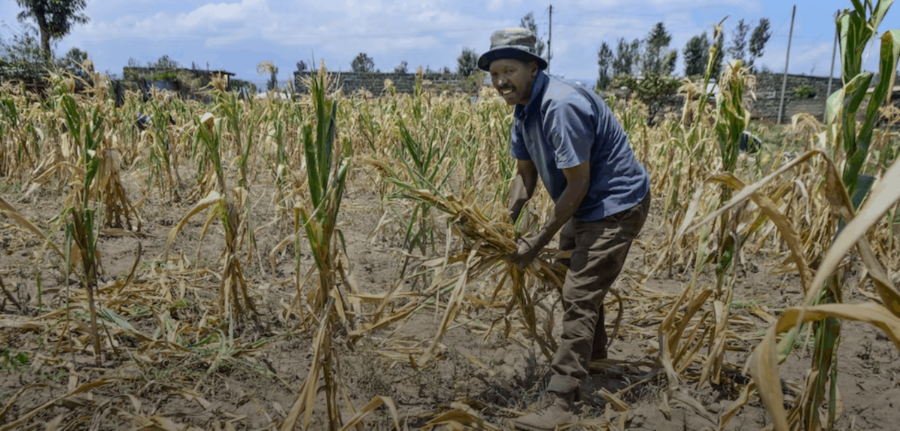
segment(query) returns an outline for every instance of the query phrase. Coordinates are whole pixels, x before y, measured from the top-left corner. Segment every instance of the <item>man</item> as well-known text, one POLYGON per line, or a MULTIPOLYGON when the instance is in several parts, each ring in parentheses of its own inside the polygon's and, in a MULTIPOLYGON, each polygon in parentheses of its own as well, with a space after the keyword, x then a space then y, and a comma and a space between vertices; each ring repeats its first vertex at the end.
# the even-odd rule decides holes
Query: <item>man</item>
POLYGON ((582 380, 587 377, 590 360, 606 359, 606 337, 603 308, 603 299, 621 270, 632 242, 645 222, 650 206, 649 176, 635 157, 626 135, 612 112, 598 96, 586 89, 549 76, 544 71, 548 63, 535 54, 535 36, 526 29, 516 28, 496 31, 491 38, 491 50, 480 57, 477 67, 490 73, 493 85, 509 105, 516 105, 510 152, 519 166, 510 193, 510 217, 516 221, 524 205, 533 194, 539 176, 556 205, 545 226, 535 235, 519 240, 517 251, 509 259, 522 268, 527 267, 560 229, 559 249, 572 251, 571 258, 560 261, 568 267, 562 293, 564 312, 562 338, 552 360, 548 395, 536 411, 514 421, 516 428, 535 431, 550 430, 573 419, 573 405, 582 380))

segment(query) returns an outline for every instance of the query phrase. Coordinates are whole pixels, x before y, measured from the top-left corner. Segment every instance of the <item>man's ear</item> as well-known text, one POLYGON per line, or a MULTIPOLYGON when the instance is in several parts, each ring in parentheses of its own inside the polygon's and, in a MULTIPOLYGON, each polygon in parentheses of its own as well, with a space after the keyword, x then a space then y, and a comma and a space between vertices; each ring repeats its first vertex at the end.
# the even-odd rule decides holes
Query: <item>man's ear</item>
POLYGON ((531 67, 531 75, 533 78, 536 77, 539 67, 537 61, 532 61, 529 63, 531 67))

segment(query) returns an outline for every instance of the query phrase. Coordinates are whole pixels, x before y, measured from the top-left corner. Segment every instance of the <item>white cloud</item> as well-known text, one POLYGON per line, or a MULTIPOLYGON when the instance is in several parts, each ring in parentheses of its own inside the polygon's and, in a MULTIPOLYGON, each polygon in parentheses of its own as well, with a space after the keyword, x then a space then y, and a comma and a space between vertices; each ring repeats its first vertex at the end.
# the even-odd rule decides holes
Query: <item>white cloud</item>
MULTIPOLYGON (((805 74, 819 76, 828 76, 833 45, 831 41, 816 44, 798 43, 794 41, 791 47, 791 57, 789 67, 789 74, 805 74)), ((757 65, 765 65, 773 71, 779 73, 783 72, 786 53, 786 44, 767 49, 765 55, 757 61, 757 65)), ((840 74, 840 58, 835 61, 835 75, 840 74)), ((870 67, 877 62, 877 55, 874 62, 868 62, 870 67)))
MULTIPOLYGON (((236 3, 210 3, 204 4, 188 12, 158 12, 150 16, 127 14, 106 21, 95 19, 83 26, 78 27, 73 31, 72 38, 87 41, 104 41, 123 39, 151 41, 158 40, 204 40, 209 46, 251 38, 258 34, 260 30, 258 26, 271 19, 273 15, 266 0, 244 0, 236 3)), ((128 10, 119 6, 123 12, 128 10)))
POLYGON ((491 12, 498 12, 506 8, 512 7, 520 4, 522 0, 489 0, 487 10, 491 12))
MULTIPOLYGON (((404 59, 413 67, 421 64, 433 67, 455 66, 455 59, 463 46, 483 51, 489 48, 489 35, 496 29, 518 25, 521 16, 533 12, 543 38, 547 32, 547 5, 517 0, 330 0, 326 1, 252 0, 92 0, 88 5, 89 24, 77 27, 60 45, 60 51, 76 45, 89 51, 101 69, 118 69, 132 56, 146 61, 164 54, 184 53, 180 61, 212 62, 213 66, 254 74, 256 62, 266 59, 278 60, 283 71, 313 51, 317 58, 327 57, 329 67, 347 69, 352 58, 361 51, 374 57, 378 68, 386 71, 404 59)), ((558 0, 553 2, 553 72, 576 78, 589 78, 596 75, 596 52, 602 40, 614 45, 616 38, 644 38, 654 23, 662 21, 673 36, 671 47, 680 51, 689 38, 703 31, 710 33, 713 22, 704 22, 712 12, 733 15, 727 25, 739 17, 757 19, 764 0, 558 0)), ((798 43, 791 70, 809 71, 815 61, 817 74, 824 71, 830 58, 830 44, 809 43, 802 47, 798 43)), ((774 37, 762 62, 772 68, 783 61, 784 51, 774 37)), ((0 19, 14 20, 15 12, 6 1, 0 11, 0 19)), ((786 18, 780 15, 770 17, 776 26, 786 18)))

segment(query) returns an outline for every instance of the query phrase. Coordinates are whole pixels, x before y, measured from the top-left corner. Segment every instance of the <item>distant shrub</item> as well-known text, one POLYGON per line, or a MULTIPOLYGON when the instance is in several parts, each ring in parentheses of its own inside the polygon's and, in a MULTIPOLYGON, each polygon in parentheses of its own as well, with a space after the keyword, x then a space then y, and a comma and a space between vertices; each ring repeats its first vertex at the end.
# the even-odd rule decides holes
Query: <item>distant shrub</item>
POLYGON ((802 85, 794 88, 794 92, 797 97, 804 98, 810 98, 815 97, 816 93, 811 85, 802 85))

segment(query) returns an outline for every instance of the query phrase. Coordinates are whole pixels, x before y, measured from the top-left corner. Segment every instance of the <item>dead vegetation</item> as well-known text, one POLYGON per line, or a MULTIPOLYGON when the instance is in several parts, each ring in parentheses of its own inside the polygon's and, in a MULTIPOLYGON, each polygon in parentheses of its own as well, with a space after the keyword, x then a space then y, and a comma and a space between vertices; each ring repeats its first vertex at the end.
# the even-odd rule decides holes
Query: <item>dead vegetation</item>
MULTIPOLYGON (((243 101, 213 84, 214 106, 158 95, 146 104, 130 93, 124 106, 116 109, 101 86, 86 95, 72 95, 70 82, 55 76, 54 96, 42 102, 14 88, 4 88, 0 121, 0 262, 2 360, 0 430, 25 429, 365 429, 504 429, 504 419, 520 415, 542 396, 548 359, 554 350, 562 269, 553 263, 559 252, 550 248, 524 272, 504 260, 520 236, 539 226, 553 206, 545 192, 534 199, 517 225, 504 218, 514 164, 507 154, 512 115, 487 92, 479 102, 429 91, 420 80, 415 94, 367 98, 343 98, 324 72, 306 82, 312 95, 291 100, 243 101), (138 112, 152 112, 150 127, 139 131, 133 121, 138 112)), ((854 420, 843 416, 835 361, 838 335, 829 319, 870 322, 900 347, 898 192, 897 138, 892 128, 876 129, 864 158, 842 153, 847 106, 833 108, 826 125, 800 115, 786 130, 784 141, 751 156, 738 153, 736 136, 750 125, 743 98, 752 81, 738 63, 727 72, 714 107, 700 87, 687 83, 684 114, 649 128, 639 104, 611 101, 653 183, 654 212, 606 306, 614 314, 612 344, 623 356, 593 363, 594 378, 584 386, 581 429, 669 428, 669 422, 647 423, 645 404, 686 428, 730 429, 764 411, 777 429, 810 429, 854 420), (736 290, 752 267, 794 294, 736 290), (792 374, 777 372, 794 349, 813 357, 812 372, 792 362, 792 374), (861 194, 845 169, 858 162, 856 173, 873 177, 861 194)))

